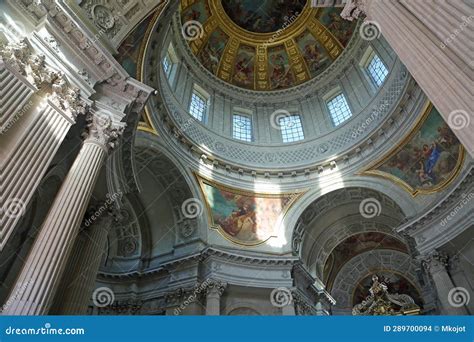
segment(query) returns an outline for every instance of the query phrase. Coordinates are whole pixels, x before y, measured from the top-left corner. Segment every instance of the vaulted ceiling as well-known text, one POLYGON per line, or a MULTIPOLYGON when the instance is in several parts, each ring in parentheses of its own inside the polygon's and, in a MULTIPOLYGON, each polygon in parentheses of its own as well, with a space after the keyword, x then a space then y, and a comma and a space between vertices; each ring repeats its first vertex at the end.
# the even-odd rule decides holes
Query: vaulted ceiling
POLYGON ((284 1, 272 0, 261 1, 235 0, 230 1, 190 0, 181 0, 181 19, 183 27, 183 35, 194 54, 208 71, 231 84, 248 89, 259 90, 272 90, 288 88, 307 81, 319 75, 340 56, 353 34, 356 23, 343 20, 339 14, 340 8, 311 8, 311 1, 301 0, 284 1))

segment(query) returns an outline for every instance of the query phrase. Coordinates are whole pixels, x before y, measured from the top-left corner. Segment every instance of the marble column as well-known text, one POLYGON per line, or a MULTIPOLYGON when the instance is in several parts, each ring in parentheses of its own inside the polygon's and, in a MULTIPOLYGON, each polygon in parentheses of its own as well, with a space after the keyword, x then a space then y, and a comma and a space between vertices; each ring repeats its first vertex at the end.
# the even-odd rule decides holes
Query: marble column
POLYGON ((384 1, 376 0, 349 0, 340 15, 344 18, 352 21, 364 12, 366 17, 364 25, 368 22, 372 22, 376 31, 380 31, 414 78, 472 156, 474 156, 474 121, 472 95, 472 51, 469 47, 474 38, 472 27, 474 23, 474 16, 472 10, 467 1, 446 1, 426 0, 422 2, 409 0, 384 1))
POLYGON ((77 114, 85 113, 86 105, 80 98, 78 90, 74 90, 68 87, 63 76, 46 66, 43 55, 34 56, 27 39, 0 48, 0 76, 2 80, 1 97, 6 99, 2 104, 2 112, 0 116, 0 159, 2 166, 2 206, 0 213, 0 252, 4 248, 16 225, 26 211, 26 207, 50 165, 71 126, 75 124, 77 114))
POLYGON ((424 258, 423 263, 430 274, 437 291, 439 301, 441 305, 442 314, 447 315, 467 315, 468 313, 465 306, 458 307, 453 305, 453 300, 455 304, 457 299, 453 298, 453 293, 451 292, 455 287, 447 270, 448 262, 448 257, 441 253, 436 252, 424 258))
POLYGON ((3 310, 3 315, 43 315, 48 313, 71 252, 94 187, 109 149, 115 144, 111 141, 118 137, 119 132, 112 124, 109 118, 88 114, 88 131, 85 135, 85 140, 54 201, 32 247, 7 301, 7 305, 3 310))
POLYGON ((206 315, 212 315, 216 316, 220 315, 220 300, 223 293, 227 285, 228 284, 218 281, 211 281, 207 287, 206 291, 206 315))
POLYGON ((114 219, 109 207, 115 204, 106 200, 98 203, 90 207, 85 217, 86 221, 75 243, 62 280, 55 298, 54 314, 67 315, 86 315, 87 311, 94 288, 101 261, 107 246, 107 238, 114 219), (89 225, 87 220, 104 211, 108 211, 103 213, 96 221, 89 225))

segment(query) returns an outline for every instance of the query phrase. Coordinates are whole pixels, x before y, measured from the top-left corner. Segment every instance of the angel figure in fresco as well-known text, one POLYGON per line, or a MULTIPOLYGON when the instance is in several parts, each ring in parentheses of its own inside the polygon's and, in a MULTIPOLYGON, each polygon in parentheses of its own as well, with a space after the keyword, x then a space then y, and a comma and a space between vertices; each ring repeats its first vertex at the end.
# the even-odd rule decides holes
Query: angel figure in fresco
POLYGON ((434 169, 441 154, 441 151, 439 147, 436 142, 433 142, 429 147, 426 143, 423 147, 423 154, 425 158, 425 173, 434 180, 435 180, 435 178, 434 169))
POLYGON ((257 228, 256 224, 255 213, 253 207, 253 199, 241 196, 236 196, 235 201, 238 209, 233 211, 221 224, 222 228, 230 235, 244 241, 250 241, 255 240, 256 232, 257 228))
POLYGON ((419 169, 416 170, 416 172, 420 181, 421 185, 424 186, 428 187, 433 185, 432 181, 434 180, 425 172, 425 168, 423 163, 421 160, 419 164, 419 169))
POLYGON ((250 65, 250 60, 251 59, 246 56, 242 56, 240 60, 236 63, 235 69, 235 73, 234 78, 237 82, 245 84, 249 84, 250 82, 250 75, 252 71, 249 65, 250 65))
POLYGON ((271 60, 273 68, 273 70, 271 76, 271 80, 275 87, 283 86, 288 83, 287 76, 287 70, 284 56, 280 54, 279 54, 272 56, 271 60))
POLYGON ((182 22, 193 21, 199 21, 201 14, 200 12, 194 9, 191 9, 190 12, 185 14, 184 17, 184 21, 182 22))
POLYGON ((211 72, 216 73, 218 68, 219 62, 219 47, 217 48, 213 47, 212 44, 207 44, 203 52, 203 63, 211 72))
POLYGON ((320 52, 315 44, 308 43, 305 47, 304 50, 305 56, 310 65, 309 66, 312 72, 313 72, 317 71, 320 66, 321 53, 320 52))
POLYGON ((439 143, 443 145, 445 148, 449 148, 454 145, 455 145, 457 139, 449 127, 445 122, 444 124, 437 129, 439 136, 439 143))

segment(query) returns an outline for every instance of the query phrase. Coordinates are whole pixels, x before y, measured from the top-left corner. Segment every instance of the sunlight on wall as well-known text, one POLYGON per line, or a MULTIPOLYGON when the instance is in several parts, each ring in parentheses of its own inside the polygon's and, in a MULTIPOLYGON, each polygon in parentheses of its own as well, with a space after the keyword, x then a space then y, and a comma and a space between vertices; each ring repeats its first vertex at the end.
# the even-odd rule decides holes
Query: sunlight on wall
MULTIPOLYGON (((282 204, 280 201, 280 211, 282 212, 279 216, 275 224, 276 237, 270 238, 265 244, 271 247, 276 248, 280 248, 287 244, 287 240, 285 236, 286 228, 283 221, 283 211, 282 204)), ((281 188, 279 184, 271 183, 270 184, 266 183, 266 184, 254 181, 253 185, 254 189, 253 188, 254 192, 259 193, 281 193, 281 188)), ((265 222, 264 212, 256 211, 256 222, 265 222)))

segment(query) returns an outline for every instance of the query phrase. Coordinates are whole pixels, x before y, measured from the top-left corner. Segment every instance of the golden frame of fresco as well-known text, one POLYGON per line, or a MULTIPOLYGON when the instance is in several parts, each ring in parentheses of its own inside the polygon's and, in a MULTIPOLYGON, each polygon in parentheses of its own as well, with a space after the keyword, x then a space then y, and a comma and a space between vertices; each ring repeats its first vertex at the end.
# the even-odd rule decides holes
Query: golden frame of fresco
POLYGON ((392 149, 380 160, 374 163, 358 174, 365 176, 375 176, 390 180, 392 182, 400 186, 414 197, 420 194, 430 194, 438 192, 448 187, 459 174, 465 159, 465 150, 461 143, 459 147, 459 156, 456 165, 447 179, 433 187, 428 189, 418 188, 414 188, 401 179, 393 175, 376 169, 392 158, 396 154, 405 147, 408 142, 415 136, 428 117, 434 105, 428 100, 423 111, 423 113, 407 136, 403 138, 400 144, 392 149))
MULTIPOLYGON (((291 25, 280 31, 265 33, 256 33, 248 31, 235 24, 225 11, 221 1, 215 0, 207 0, 211 16, 203 23, 203 37, 190 42, 191 49, 196 56, 200 53, 215 28, 219 27, 229 38, 215 75, 219 78, 230 83, 235 72, 234 68, 237 51, 241 45, 255 47, 254 79, 253 90, 273 90, 270 83, 268 70, 269 58, 267 52, 269 47, 284 46, 288 57, 289 66, 295 77, 295 86, 311 79, 309 68, 294 38, 308 30, 323 47, 333 61, 339 57, 344 48, 338 39, 323 25, 316 18, 322 9, 311 7, 311 1, 308 0, 302 11, 291 25)), ((194 4, 197 0, 181 0, 181 12, 194 4)))
MULTIPOLYGON (((148 49, 150 39, 153 28, 159 19, 162 13, 164 8, 169 2, 165 1, 155 9, 155 13, 149 23, 146 30, 143 42, 140 47, 139 56, 137 63, 137 73, 136 77, 138 81, 144 83, 144 74, 145 70, 144 65, 144 57, 145 53, 148 49)), ((157 131, 152 122, 150 113, 148 109, 148 104, 146 104, 141 118, 144 119, 139 121, 137 129, 141 131, 147 132, 157 136, 159 135, 157 131)))
POLYGON ((282 223, 287 213, 292 206, 307 190, 297 191, 299 192, 274 193, 258 192, 246 191, 229 187, 221 184, 199 175, 198 173, 194 173, 194 175, 199 184, 201 195, 205 202, 207 217, 210 224, 210 229, 217 230, 223 238, 233 243, 241 246, 252 247, 258 246, 264 244, 272 238, 278 236, 274 235, 270 235, 264 240, 253 242, 244 242, 231 236, 218 224, 213 221, 212 210, 208 201, 204 186, 207 185, 217 189, 217 190, 224 191, 237 195, 259 198, 268 198, 279 199, 285 197, 291 197, 283 209, 275 223, 282 223))

